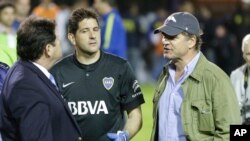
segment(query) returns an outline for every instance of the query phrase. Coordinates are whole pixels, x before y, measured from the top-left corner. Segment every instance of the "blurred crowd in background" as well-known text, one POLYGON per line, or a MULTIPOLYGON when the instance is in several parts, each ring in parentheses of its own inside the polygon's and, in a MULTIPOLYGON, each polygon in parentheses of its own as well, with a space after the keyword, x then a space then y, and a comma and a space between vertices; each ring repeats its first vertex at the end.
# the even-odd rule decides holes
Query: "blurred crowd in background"
MULTIPOLYGON (((162 68, 168 61, 162 57, 163 51, 160 35, 154 35, 153 31, 163 23, 166 18, 173 12, 180 11, 186 11, 195 15, 199 20, 204 33, 202 37, 203 43, 201 49, 203 53, 208 59, 216 64, 224 70, 229 75, 231 71, 243 64, 241 45, 241 41, 244 36, 250 32, 250 0, 123 0, 116 0, 116 7, 120 13, 123 19, 123 23, 127 33, 127 50, 128 58, 138 78, 141 83, 154 83, 157 79, 162 68)), ((57 22, 58 29, 57 31, 60 37, 64 56, 66 56, 73 53, 73 48, 67 39, 67 21, 70 14, 73 10, 79 7, 83 7, 87 8, 93 6, 93 0, 7 0, 15 4, 15 12, 11 13, 1 13, 0 18, 0 24, 5 21, 4 25, 9 26, 5 32, 9 33, 8 38, 9 40, 8 45, 15 46, 15 38, 16 32, 21 22, 27 17, 32 14, 53 19, 57 22)), ((0 46, 2 46, 1 40, 1 34, 0 36, 0 46)), ((2 33, 0 25, 0 34, 2 33)))

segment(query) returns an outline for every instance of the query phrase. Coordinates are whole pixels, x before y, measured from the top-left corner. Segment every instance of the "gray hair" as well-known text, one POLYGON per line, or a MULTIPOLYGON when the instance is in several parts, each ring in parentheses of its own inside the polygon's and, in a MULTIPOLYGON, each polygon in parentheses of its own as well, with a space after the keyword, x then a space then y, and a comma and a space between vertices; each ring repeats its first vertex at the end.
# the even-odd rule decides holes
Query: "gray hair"
POLYGON ((250 44, 250 34, 248 34, 243 38, 242 43, 242 53, 244 51, 244 47, 249 44, 250 44))

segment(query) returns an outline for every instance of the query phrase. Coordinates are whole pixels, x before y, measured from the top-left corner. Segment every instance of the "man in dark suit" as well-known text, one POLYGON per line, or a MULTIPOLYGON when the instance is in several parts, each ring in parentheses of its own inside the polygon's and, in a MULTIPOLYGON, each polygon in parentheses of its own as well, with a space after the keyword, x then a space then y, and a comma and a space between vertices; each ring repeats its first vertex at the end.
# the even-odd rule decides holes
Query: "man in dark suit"
POLYGON ((20 58, 20 60, 16 62, 14 66, 10 68, 4 82, 0 101, 1 114, 0 127, 2 135, 3 141, 77 141, 82 140, 79 128, 71 114, 71 113, 57 89, 56 85, 54 82, 53 77, 48 71, 61 56, 62 54, 58 39, 55 33, 55 23, 47 19, 35 17, 30 17, 24 21, 17 33, 17 53, 20 58))

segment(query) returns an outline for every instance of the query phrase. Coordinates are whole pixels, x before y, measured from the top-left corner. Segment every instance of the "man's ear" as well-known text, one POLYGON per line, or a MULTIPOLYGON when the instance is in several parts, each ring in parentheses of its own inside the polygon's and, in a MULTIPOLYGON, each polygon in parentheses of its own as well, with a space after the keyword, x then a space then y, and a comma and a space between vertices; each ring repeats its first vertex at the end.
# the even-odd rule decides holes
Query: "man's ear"
POLYGON ((44 53, 46 57, 51 57, 53 53, 52 49, 53 47, 53 45, 51 44, 46 44, 46 46, 44 50, 44 53))
POLYGON ((70 33, 68 33, 68 38, 72 45, 73 43, 74 47, 76 45, 75 38, 74 34, 70 33))
POLYGON ((195 44, 196 44, 197 37, 194 36, 192 37, 188 40, 188 47, 189 49, 194 48, 195 48, 195 44))

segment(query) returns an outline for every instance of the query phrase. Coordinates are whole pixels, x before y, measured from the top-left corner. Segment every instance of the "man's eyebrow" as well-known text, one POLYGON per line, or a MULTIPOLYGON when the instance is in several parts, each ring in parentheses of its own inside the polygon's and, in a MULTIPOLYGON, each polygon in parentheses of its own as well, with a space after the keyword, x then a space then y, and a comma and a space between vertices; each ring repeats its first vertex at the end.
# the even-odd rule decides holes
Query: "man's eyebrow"
POLYGON ((92 29, 95 28, 100 28, 97 26, 93 26, 95 27, 85 27, 78 30, 92 29))

